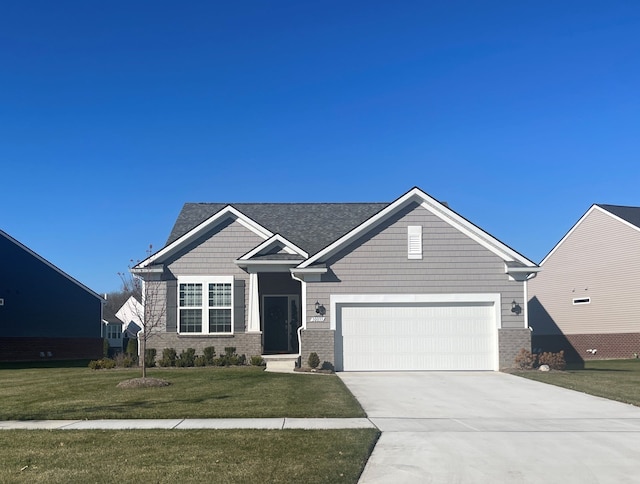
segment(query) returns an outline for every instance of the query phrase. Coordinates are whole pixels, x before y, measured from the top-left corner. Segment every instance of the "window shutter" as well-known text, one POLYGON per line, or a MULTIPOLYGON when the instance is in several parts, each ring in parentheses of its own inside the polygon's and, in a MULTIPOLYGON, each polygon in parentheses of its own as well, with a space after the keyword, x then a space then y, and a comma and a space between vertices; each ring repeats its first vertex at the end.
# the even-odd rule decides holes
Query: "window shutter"
POLYGON ((408 226, 408 259, 422 259, 422 226, 408 226))

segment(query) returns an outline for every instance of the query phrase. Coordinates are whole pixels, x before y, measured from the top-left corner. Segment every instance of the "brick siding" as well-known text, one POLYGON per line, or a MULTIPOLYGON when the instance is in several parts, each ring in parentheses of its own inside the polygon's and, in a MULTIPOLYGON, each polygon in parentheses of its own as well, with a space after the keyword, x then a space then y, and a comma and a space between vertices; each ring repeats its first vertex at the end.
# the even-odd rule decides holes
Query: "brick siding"
POLYGON ((165 348, 174 348, 179 356, 183 350, 190 348, 196 349, 196 355, 202 355, 204 348, 214 346, 217 355, 224 354, 224 347, 235 347, 238 355, 244 354, 248 359, 252 356, 261 355, 261 334, 257 333, 250 334, 244 333, 240 333, 227 337, 219 337, 183 336, 176 333, 156 333, 147 340, 147 348, 156 348, 157 359, 162 358, 162 353, 165 348))
POLYGON ((633 358, 635 353, 640 354, 640 333, 593 334, 551 335, 536 336, 534 332, 532 343, 534 350, 545 352, 557 352, 561 350, 565 351, 565 361, 580 362, 595 359, 616 359, 633 358), (597 350, 595 354, 587 352, 588 348, 597 350))
POLYGON ((531 332, 528 328, 512 329, 503 329, 505 328, 499 330, 499 365, 500 369, 507 368, 513 368, 515 365, 515 359, 520 350, 523 348, 530 351, 531 349, 531 332))
POLYGON ((55 360, 98 359, 103 356, 103 338, 38 338, 16 337, 14 338, 0 338, 0 361, 28 361, 55 360))
POLYGON ((308 359, 311 352, 315 352, 318 354, 321 364, 326 361, 335 366, 334 343, 334 335, 335 331, 331 330, 322 330, 308 329, 301 331, 302 346, 301 359, 302 366, 308 366, 308 359))

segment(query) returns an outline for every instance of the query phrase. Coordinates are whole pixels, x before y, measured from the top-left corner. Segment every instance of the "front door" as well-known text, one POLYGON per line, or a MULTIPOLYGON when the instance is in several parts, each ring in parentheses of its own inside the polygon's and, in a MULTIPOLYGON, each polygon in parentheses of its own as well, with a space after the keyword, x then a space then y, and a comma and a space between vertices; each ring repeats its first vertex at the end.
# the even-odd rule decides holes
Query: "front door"
POLYGON ((296 332, 299 325, 299 297, 296 295, 273 295, 269 296, 265 295, 263 298, 263 317, 264 353, 294 353, 298 351, 297 336, 296 332))

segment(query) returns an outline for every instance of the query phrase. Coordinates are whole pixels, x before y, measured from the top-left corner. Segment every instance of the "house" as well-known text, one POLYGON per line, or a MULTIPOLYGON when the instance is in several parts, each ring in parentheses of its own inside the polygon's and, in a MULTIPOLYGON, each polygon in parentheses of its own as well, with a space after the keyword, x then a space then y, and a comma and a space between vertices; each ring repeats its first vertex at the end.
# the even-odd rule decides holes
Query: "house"
POLYGON ((581 360, 599 358, 629 358, 640 352, 640 317, 636 306, 640 300, 640 282, 636 279, 640 268, 640 207, 594 204, 556 245, 543 260, 540 265, 544 269, 538 277, 530 283, 529 302, 530 321, 533 328, 533 347, 543 351, 554 351, 564 350, 568 360, 581 360))
POLYGON ((511 365, 520 348, 530 348, 530 336, 524 302, 527 280, 538 272, 538 266, 416 187, 390 203, 241 203, 235 204, 185 203, 165 246, 133 268, 132 272, 163 291, 155 307, 165 318, 147 343, 159 352, 170 347, 179 352, 190 347, 201 353, 204 347, 214 346, 219 354, 226 347, 235 347, 239 354, 306 362, 311 351, 340 371, 361 370, 494 370, 511 365))
MULTIPOLYGON (((129 296, 121 305, 115 313, 113 311, 113 305, 109 304, 115 298, 107 299, 108 294, 104 294, 107 301, 103 308, 103 330, 102 337, 108 340, 110 351, 116 353, 126 350, 128 340, 133 339, 137 339, 138 333, 142 328, 141 317, 143 313, 142 308, 142 304, 133 296, 129 296)), ((121 301, 120 297, 116 298, 121 301)))
POLYGON ((89 359, 101 357, 103 350, 101 334, 102 307, 103 299, 97 294, 4 232, 0 231, 0 317, 0 361, 30 361, 44 359, 89 359))

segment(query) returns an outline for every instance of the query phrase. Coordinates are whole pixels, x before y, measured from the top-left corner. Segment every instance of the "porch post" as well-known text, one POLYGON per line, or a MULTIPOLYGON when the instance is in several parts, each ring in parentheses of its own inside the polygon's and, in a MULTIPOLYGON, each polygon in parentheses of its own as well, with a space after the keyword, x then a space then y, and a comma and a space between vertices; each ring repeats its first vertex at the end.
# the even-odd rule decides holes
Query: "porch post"
POLYGON ((249 297, 248 320, 248 332, 260 332, 259 298, 258 283, 258 273, 250 273, 249 286, 249 297))

